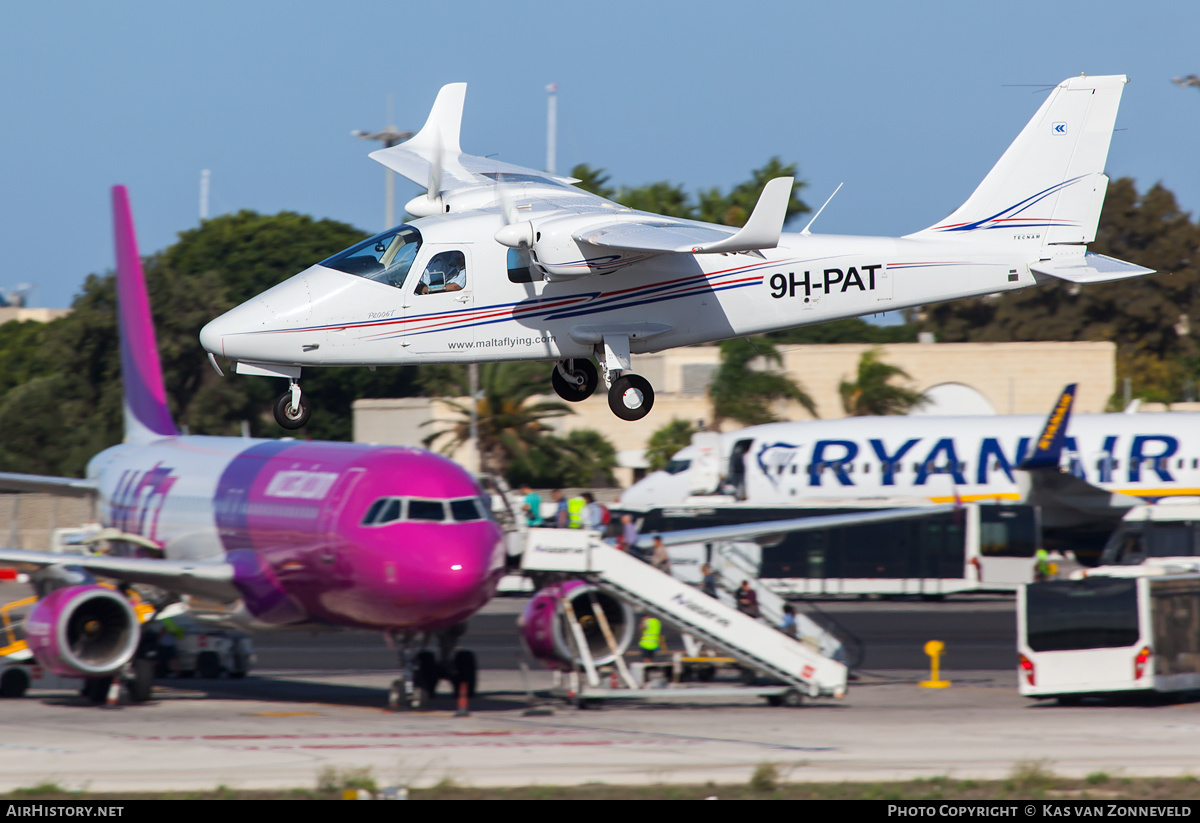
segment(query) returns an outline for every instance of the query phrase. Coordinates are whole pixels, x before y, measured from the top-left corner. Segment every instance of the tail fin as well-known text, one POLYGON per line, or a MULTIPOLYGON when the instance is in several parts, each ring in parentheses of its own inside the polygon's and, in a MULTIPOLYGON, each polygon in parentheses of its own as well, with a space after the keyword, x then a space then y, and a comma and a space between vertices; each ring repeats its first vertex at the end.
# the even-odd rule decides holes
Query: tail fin
POLYGON ((162 372, 142 266, 136 240, 127 190, 123 185, 112 188, 112 197, 117 268, 116 281, 118 309, 118 322, 124 395, 125 440, 130 441, 145 441, 179 434, 172 419, 167 405, 162 372))
POLYGON ((1040 245, 1063 243, 1090 243, 1094 237, 1109 178, 1103 173, 1121 94, 1128 79, 1122 75, 1092 77, 1082 76, 1068 79, 1057 86, 970 198, 945 220, 912 236, 975 234, 992 239, 1011 239, 1040 245))
POLYGON ((1058 469, 1062 451, 1065 444, 1066 433, 1077 384, 1070 384, 1064 389, 1051 412, 1030 456, 1017 467, 1023 470, 1042 469, 1058 469))

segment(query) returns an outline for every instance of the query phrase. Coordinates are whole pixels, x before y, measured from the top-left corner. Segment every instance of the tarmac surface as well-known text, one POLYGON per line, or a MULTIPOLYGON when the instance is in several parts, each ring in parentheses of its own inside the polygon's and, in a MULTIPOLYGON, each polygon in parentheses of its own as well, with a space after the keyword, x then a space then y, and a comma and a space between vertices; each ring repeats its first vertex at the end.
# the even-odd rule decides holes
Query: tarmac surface
MULTIPOLYGON (((684 704, 626 700, 586 711, 556 702, 551 716, 525 717, 526 697, 520 671, 485 670, 469 717, 454 717, 452 699, 443 692, 427 713, 390 713, 384 710, 389 673, 263 672, 240 681, 167 681, 149 704, 94 708, 72 692, 44 692, 0 703, 0 791, 51 781, 70 789, 107 791, 314 787, 322 769, 368 769, 380 785, 428 786, 448 779, 468 786, 604 783, 746 782, 759 763, 776 763, 789 781, 874 781, 946 775, 962 779, 1003 778, 1019 763, 1036 761, 1060 775, 1177 776, 1199 769, 1200 702, 1171 705, 1088 704, 1070 708, 1031 703, 1017 694, 1013 673, 946 671, 954 686, 938 690, 918 688, 916 672, 893 672, 891 678, 863 678, 841 700, 813 700, 798 708, 773 708, 756 698, 695 699, 684 704)), ((549 673, 532 672, 535 687, 549 686, 549 673)))
POLYGON ((472 786, 544 784, 745 782, 761 763, 777 763, 786 779, 797 781, 870 781, 942 776, 979 779, 1005 778, 1018 764, 1032 762, 1068 777, 1101 771, 1113 776, 1200 774, 1200 703, 1154 704, 1088 702, 1070 709, 1019 697, 1014 669, 1015 627, 1012 597, 973 597, 942 602, 832 601, 818 605, 861 641, 865 661, 845 698, 808 701, 799 708, 770 707, 756 697, 694 697, 680 701, 624 700, 586 711, 556 701, 550 716, 526 716, 529 692, 550 687, 551 673, 535 666, 526 677, 517 668, 522 657, 514 625, 525 600, 497 598, 473 622, 465 644, 481 656, 480 689, 468 717, 457 717, 445 685, 428 712, 389 713, 384 709, 396 659, 375 634, 256 634, 260 668, 243 680, 161 680, 150 703, 96 708, 72 691, 33 691, 24 699, 0 700, 0 791, 52 781, 67 788, 109 791, 314 787, 322 769, 369 769, 379 785, 429 786, 446 779, 472 786), (923 642, 937 638, 948 644, 942 674, 954 684, 940 691, 917 687, 926 674, 923 642))

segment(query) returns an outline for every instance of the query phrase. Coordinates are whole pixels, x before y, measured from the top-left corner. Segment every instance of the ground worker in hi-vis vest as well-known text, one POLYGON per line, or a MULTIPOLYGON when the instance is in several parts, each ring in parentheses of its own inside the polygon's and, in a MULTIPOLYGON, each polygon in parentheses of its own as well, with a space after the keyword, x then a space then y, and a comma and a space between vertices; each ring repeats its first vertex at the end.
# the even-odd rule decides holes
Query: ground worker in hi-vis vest
POLYGON ((572 529, 581 529, 583 526, 583 516, 588 502, 582 497, 578 495, 569 499, 567 504, 568 522, 568 527, 572 529))
POLYGON ((653 662, 655 654, 662 645, 662 624, 658 619, 651 617, 644 617, 640 628, 642 632, 639 644, 643 651, 643 662, 653 662))

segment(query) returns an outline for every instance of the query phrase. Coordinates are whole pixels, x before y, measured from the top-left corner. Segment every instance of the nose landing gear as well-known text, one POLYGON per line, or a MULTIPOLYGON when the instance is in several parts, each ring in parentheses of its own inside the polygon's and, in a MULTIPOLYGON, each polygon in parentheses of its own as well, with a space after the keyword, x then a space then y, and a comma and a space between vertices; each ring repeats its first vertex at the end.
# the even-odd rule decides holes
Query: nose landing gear
POLYGON ((308 421, 311 415, 311 409, 307 399, 303 397, 298 383, 294 378, 290 383, 289 390, 280 395, 274 406, 274 416, 277 423, 285 429, 294 430, 303 427, 308 421))

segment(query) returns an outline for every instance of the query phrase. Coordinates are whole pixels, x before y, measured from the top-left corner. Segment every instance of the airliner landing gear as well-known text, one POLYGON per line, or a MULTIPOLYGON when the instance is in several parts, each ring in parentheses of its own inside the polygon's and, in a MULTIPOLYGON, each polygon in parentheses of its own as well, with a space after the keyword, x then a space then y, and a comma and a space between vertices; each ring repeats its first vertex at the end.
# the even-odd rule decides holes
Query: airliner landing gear
MULTIPOLYGON (((453 688, 453 695, 458 695, 462 686, 466 686, 468 697, 474 697, 477 686, 477 661, 474 652, 457 648, 457 641, 465 633, 467 624, 463 622, 436 633, 438 652, 424 649, 412 656, 410 649, 415 639, 415 635, 405 635, 400 642, 400 662, 403 676, 394 680, 389 695, 389 710, 394 711, 422 711, 428 708, 441 680, 448 680, 453 688)), ((422 645, 431 638, 427 633, 422 641, 422 645)))
POLYGON ((554 390, 561 398, 570 402, 579 402, 592 395, 599 382, 597 371, 591 360, 584 358, 577 358, 558 362, 552 372, 551 379, 554 390))
POLYGON ((651 411, 654 401, 654 391, 648 380, 639 375, 627 373, 612 381, 608 394, 609 407, 619 418, 630 421, 642 419, 651 411))
POLYGON ((288 391, 279 396, 274 407, 274 416, 277 422, 281 427, 291 430, 299 429, 307 423, 311 415, 311 409, 307 399, 303 397, 298 382, 292 379, 288 391))

